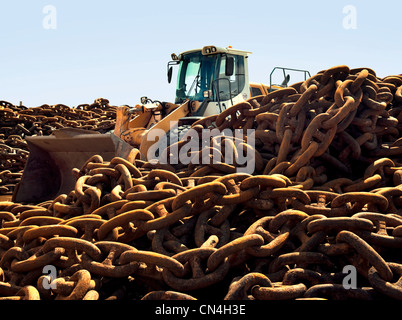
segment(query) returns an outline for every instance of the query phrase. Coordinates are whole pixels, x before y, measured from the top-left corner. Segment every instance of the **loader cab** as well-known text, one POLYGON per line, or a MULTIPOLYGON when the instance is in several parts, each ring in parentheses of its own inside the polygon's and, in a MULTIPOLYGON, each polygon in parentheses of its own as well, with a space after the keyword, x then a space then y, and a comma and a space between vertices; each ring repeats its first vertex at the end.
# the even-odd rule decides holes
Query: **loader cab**
POLYGON ((206 116, 216 114, 235 104, 248 98, 249 96, 247 64, 247 58, 250 52, 243 51, 230 48, 221 48, 213 46, 208 46, 201 49, 192 50, 184 52, 178 55, 172 54, 172 60, 168 64, 168 81, 171 81, 173 65, 179 65, 177 78, 175 104, 181 104, 187 99, 199 101, 201 105, 196 115, 201 116, 206 116))

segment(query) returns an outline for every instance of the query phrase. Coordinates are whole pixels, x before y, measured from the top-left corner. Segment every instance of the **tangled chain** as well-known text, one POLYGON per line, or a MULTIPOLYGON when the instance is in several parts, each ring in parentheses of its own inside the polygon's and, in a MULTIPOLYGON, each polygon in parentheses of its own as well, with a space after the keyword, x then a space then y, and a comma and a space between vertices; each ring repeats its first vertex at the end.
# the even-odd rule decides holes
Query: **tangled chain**
POLYGON ((51 135, 54 130, 65 128, 80 128, 78 129, 97 131, 103 133, 114 128, 116 116, 116 107, 110 105, 107 99, 100 98, 95 100, 93 104, 83 104, 73 108, 61 104, 53 105, 43 105, 38 107, 30 108, 23 106, 16 106, 6 101, 0 101, 0 194, 12 194, 16 185, 21 179, 23 171, 29 155, 29 152, 25 138, 31 136, 44 136, 51 135))
MULTIPOLYGON (((255 129, 257 141, 254 149, 256 164, 254 174, 236 173, 237 164, 218 163, 175 165, 141 161, 137 158, 133 164, 119 157, 106 162, 98 155, 91 157, 82 167, 73 170, 76 182, 74 190, 43 203, 34 205, 9 202, 0 202, 0 296, 4 299, 210 299, 231 300, 247 299, 270 300, 315 299, 402 299, 401 278, 402 218, 401 211, 402 181, 401 148, 399 144, 402 78, 397 76, 379 79, 371 69, 350 69, 345 66, 338 66, 321 72, 304 82, 238 104, 218 115, 206 118, 192 125, 195 130, 214 129, 255 129), (357 288, 345 287, 345 266, 353 266, 357 271, 357 288), (51 265, 58 271, 55 280, 44 274, 44 267, 51 265)), ((232 146, 239 142, 248 150, 246 135, 242 141, 220 139, 221 143, 232 146)), ((185 136, 178 144, 179 150, 192 141, 185 136)), ((234 148, 216 148, 228 152, 235 152, 234 148)))

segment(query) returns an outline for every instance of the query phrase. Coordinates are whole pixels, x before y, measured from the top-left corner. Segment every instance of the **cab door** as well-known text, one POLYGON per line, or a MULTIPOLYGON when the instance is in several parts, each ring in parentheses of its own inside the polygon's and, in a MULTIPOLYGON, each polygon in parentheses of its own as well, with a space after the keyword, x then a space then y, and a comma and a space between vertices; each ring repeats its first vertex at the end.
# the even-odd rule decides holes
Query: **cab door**
POLYGON ((214 96, 220 112, 229 107, 248 98, 248 89, 245 84, 247 80, 245 70, 245 57, 240 55, 225 54, 221 54, 219 65, 215 79, 213 83, 214 96))

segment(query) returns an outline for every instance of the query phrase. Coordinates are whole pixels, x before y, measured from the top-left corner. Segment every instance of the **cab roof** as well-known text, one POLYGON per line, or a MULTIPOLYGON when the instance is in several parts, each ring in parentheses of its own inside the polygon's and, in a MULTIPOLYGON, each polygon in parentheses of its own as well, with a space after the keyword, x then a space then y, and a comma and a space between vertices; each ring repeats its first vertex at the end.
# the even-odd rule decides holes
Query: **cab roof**
MULTIPOLYGON (((181 57, 184 55, 195 52, 199 52, 201 51, 203 55, 210 55, 222 53, 223 53, 246 56, 253 53, 253 52, 235 49, 234 49, 230 46, 226 48, 213 46, 205 46, 205 47, 198 49, 194 49, 185 51, 180 53, 175 60, 181 60, 181 57)), ((171 57, 175 56, 173 53, 171 57)))

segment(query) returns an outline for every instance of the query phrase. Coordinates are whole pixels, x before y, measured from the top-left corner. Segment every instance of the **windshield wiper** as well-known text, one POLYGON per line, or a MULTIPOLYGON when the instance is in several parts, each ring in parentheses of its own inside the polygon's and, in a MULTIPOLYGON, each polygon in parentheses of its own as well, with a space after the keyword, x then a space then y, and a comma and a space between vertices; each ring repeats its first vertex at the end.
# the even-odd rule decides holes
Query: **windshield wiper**
POLYGON ((192 94, 190 94, 194 87, 197 87, 200 79, 201 78, 200 74, 202 66, 202 62, 201 61, 199 68, 198 73, 193 82, 191 86, 189 91, 188 92, 188 97, 192 96, 190 95, 192 94))

